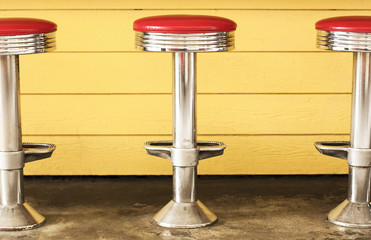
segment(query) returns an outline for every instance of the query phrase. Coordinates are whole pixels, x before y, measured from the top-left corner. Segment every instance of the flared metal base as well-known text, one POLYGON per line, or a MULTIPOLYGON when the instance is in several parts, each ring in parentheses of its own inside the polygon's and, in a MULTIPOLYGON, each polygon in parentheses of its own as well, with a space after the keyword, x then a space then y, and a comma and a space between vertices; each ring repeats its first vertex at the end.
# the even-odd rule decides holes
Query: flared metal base
POLYGON ((157 223, 159 225, 163 227, 174 228, 197 228, 207 226, 212 224, 217 221, 217 216, 207 208, 204 204, 199 201, 190 203, 186 203, 174 202, 172 199, 168 204, 159 211, 154 217, 154 219, 157 223))
POLYGON ((15 231, 26 230, 34 228, 41 226, 46 219, 27 203, 24 203, 20 205, 6 206, 0 206, 0 231, 15 231))
POLYGON ((333 223, 341 226, 348 227, 360 228, 371 227, 371 210, 370 203, 360 203, 352 202, 345 200, 328 214, 328 220, 333 223))

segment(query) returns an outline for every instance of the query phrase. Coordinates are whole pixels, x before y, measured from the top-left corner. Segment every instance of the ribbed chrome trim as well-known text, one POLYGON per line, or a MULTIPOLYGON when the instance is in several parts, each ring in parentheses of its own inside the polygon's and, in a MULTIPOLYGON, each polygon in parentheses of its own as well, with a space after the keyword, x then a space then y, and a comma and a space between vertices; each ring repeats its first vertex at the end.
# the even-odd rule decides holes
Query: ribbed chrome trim
POLYGON ((357 52, 371 52, 371 33, 363 33, 347 32, 329 31, 325 31, 317 30, 317 47, 322 49, 338 51, 357 52))
POLYGON ((180 51, 191 52, 211 52, 226 51, 234 49, 234 31, 232 32, 226 32, 204 33, 190 33, 185 34, 171 33, 156 33, 140 32, 136 32, 136 48, 140 50, 159 52, 176 52, 180 51))
POLYGON ((0 36, 0 55, 18 55, 38 53, 48 52, 54 50, 56 46, 56 40, 55 35, 56 37, 55 31, 50 33, 34 34, 25 35, 5 36, 0 36))

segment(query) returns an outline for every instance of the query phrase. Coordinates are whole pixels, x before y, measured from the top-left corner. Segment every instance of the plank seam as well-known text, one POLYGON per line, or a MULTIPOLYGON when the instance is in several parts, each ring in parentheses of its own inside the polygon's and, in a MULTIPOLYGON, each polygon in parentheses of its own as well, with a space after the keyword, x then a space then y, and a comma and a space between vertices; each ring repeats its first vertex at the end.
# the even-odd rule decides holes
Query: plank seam
POLYGON ((365 8, 361 9, 357 8, 353 9, 344 9, 340 8, 328 9, 315 9, 317 8, 309 9, 304 9, 296 8, 291 9, 279 8, 275 9, 257 8, 150 8, 146 9, 142 8, 64 8, 66 9, 60 8, 47 8, 45 9, 0 9, 0 11, 5 11, 3 12, 10 11, 321 11, 319 12, 328 11, 370 11, 371 9, 365 8))
MULTIPOLYGON (((173 93, 170 92, 166 93, 21 93, 22 96, 81 96, 79 95, 85 96, 83 95, 90 96, 115 96, 136 95, 173 95, 171 94, 173 93)), ((289 93, 283 92, 279 92, 257 93, 251 92, 241 93, 237 92, 235 93, 231 92, 233 93, 197 93, 197 95, 349 95, 352 93, 350 92, 297 92, 289 93)))
MULTIPOLYGON (((162 137, 162 136, 166 137, 170 137, 173 135, 171 134, 24 134, 21 136, 34 137, 162 137)), ((197 136, 213 137, 214 136, 234 136, 238 137, 259 136, 349 136, 350 133, 311 133, 307 134, 303 133, 305 134, 197 134, 197 136)))

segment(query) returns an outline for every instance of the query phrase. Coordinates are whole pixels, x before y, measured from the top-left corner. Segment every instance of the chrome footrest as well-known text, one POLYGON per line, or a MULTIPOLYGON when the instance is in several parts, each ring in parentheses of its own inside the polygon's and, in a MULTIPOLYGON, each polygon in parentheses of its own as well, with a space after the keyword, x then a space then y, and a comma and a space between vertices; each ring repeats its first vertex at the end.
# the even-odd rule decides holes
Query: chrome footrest
POLYGON ((346 160, 350 166, 361 167, 371 167, 371 149, 366 149, 354 148, 350 147, 350 141, 329 141, 327 142, 317 142, 314 144, 317 150, 322 154, 342 159, 346 160))
POLYGON ((180 149, 172 147, 173 143, 172 141, 149 141, 144 144, 144 147, 149 155, 151 155, 167 159, 172 160, 174 166, 195 166, 198 164, 198 160, 200 160, 217 156, 222 155, 226 146, 223 142, 205 141, 197 141, 197 148, 193 149, 180 149))
POLYGON ((330 156, 346 160, 348 159, 348 149, 350 145, 350 142, 348 141, 327 141, 323 142, 315 142, 314 144, 316 148, 321 154, 330 156))
POLYGON ((25 156, 25 163, 47 158, 51 157, 52 154, 56 148, 56 145, 52 144, 42 143, 23 143, 22 145, 25 156))
POLYGON ((46 158, 49 158, 52 154, 56 147, 54 144, 38 143, 23 143, 22 146, 23 149, 19 151, 6 152, 0 151, 0 170, 15 170, 20 169, 24 167, 25 163, 34 161, 46 158))
POLYGON ((171 160, 171 155, 172 141, 149 141, 144 143, 144 148, 146 149, 147 153, 147 154, 170 160, 171 160))

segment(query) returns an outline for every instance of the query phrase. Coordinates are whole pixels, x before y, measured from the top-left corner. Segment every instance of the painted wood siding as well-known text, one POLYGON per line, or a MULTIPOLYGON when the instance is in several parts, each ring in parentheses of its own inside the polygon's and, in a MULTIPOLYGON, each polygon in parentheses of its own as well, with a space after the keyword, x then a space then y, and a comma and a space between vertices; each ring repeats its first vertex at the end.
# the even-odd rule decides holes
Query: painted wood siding
POLYGON ((52 158, 28 164, 24 172, 29 175, 152 175, 171 174, 170 161, 146 155, 143 144, 147 140, 171 140, 171 97, 172 85, 171 54, 142 52, 135 50, 132 22, 141 17, 163 14, 205 14, 226 17, 238 22, 235 51, 220 53, 198 53, 198 126, 199 140, 211 140, 224 141, 228 147, 223 156, 200 161, 199 174, 342 174, 347 172, 347 165, 345 161, 320 155, 313 147, 313 142, 321 140, 349 140, 352 63, 352 54, 318 50, 315 46, 316 34, 313 23, 323 18, 345 15, 371 15, 371 1, 322 0, 296 1, 289 0, 243 1, 210 0, 206 1, 92 0, 39 0, 31 1, 3 0, 0 4, 1 17, 33 17, 47 19, 58 23, 57 42, 57 51, 45 54, 20 56, 22 104, 22 118, 24 141, 49 142, 57 144, 57 150, 52 158))

